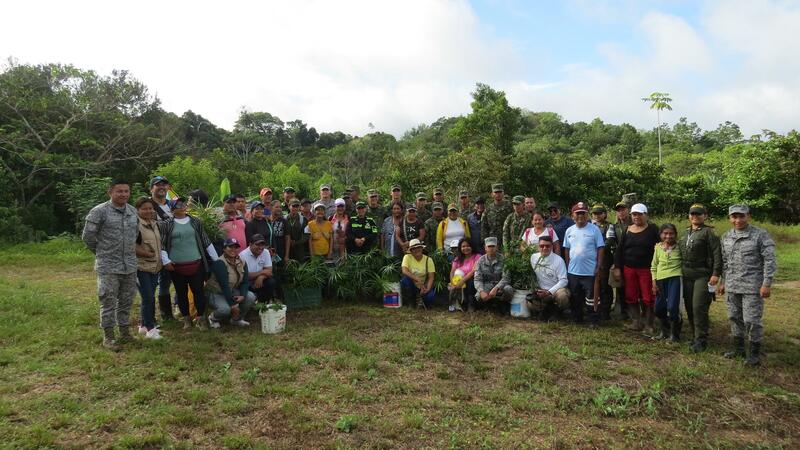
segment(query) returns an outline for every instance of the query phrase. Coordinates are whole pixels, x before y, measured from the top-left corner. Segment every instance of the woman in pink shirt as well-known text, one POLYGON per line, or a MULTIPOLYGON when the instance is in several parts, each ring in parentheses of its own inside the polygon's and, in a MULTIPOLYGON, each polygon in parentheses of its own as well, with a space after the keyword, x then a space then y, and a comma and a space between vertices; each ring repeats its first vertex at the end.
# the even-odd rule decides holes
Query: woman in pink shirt
POLYGON ((449 307, 449 311, 462 311, 465 303, 469 312, 474 312, 475 308, 474 304, 476 292, 473 279, 477 261, 481 256, 473 249, 468 238, 463 238, 458 241, 457 247, 458 249, 452 264, 450 275, 450 282, 449 286, 451 303, 449 307))

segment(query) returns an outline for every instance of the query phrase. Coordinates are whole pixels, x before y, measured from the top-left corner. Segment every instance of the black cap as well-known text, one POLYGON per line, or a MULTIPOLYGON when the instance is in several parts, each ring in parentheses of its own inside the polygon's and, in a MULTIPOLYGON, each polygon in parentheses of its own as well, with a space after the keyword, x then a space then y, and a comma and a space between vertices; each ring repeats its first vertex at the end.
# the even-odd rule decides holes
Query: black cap
POLYGON ((156 176, 151 179, 150 183, 150 187, 154 186, 156 184, 161 183, 165 183, 169 184, 169 182, 165 177, 161 176, 156 176))
POLYGON ((263 235, 259 234, 255 234, 251 236, 251 242, 255 244, 265 243, 267 242, 263 235))
POLYGON ((235 203, 236 201, 236 195, 230 194, 224 197, 224 203, 235 203))
POLYGON ((480 196, 476 198, 475 203, 478 204, 485 204, 485 199, 481 196, 480 196))
POLYGON ((310 204, 312 203, 310 199, 305 198, 300 201, 300 203, 301 205, 306 204, 310 204))
POLYGON ((550 202, 547 207, 548 211, 551 209, 555 209, 560 210, 560 207, 558 203, 556 202, 550 202))

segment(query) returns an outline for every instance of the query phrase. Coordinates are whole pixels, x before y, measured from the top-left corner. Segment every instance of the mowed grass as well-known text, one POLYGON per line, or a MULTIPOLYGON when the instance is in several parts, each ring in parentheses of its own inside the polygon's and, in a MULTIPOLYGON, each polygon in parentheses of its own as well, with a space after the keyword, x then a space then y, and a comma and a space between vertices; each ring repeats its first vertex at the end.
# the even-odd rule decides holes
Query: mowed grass
POLYGON ((684 344, 657 343, 625 330, 617 319, 596 332, 564 322, 540 323, 480 313, 470 316, 443 311, 388 310, 366 300, 327 303, 322 308, 289 313, 286 333, 270 336, 261 334, 257 319, 249 329, 185 332, 167 325, 163 342, 135 342, 116 354, 102 348, 91 256, 78 243, 63 240, 0 249, 0 447, 7 448, 479 448, 574 447, 709 448, 726 447, 797 448, 800 444, 800 313, 797 309, 799 229, 779 226, 770 230, 779 242, 780 279, 765 311, 767 357, 763 367, 751 370, 720 356, 729 341, 724 301, 712 305, 712 347, 708 353, 692 355, 684 344))

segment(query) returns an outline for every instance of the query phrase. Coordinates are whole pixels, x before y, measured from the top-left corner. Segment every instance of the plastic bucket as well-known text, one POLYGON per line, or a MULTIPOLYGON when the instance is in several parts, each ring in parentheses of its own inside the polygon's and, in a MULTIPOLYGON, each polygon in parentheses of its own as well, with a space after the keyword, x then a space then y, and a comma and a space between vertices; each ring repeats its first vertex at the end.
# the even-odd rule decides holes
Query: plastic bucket
POLYGON ((517 318, 530 318, 530 311, 527 304, 526 299, 527 295, 531 292, 528 290, 516 290, 511 300, 510 311, 511 316, 517 318))
POLYGON ((402 300, 400 286, 400 282, 390 283, 389 291, 383 294, 383 303, 384 307, 389 308, 400 308, 402 305, 402 300))
POLYGON ((276 334, 281 332, 285 329, 286 321, 286 314, 287 308, 284 304, 279 311, 268 309, 260 312, 261 326, 262 332, 265 334, 276 334))

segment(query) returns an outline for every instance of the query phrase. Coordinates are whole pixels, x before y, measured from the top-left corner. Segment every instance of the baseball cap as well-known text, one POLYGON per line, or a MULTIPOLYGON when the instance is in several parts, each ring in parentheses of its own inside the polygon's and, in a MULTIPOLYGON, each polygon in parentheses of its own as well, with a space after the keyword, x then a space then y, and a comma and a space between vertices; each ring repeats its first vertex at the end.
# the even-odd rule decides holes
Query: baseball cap
POLYGON ((393 184, 391 187, 391 191, 400 190, 401 190, 401 186, 397 184, 393 184))
POLYGON ((355 208, 364 208, 366 207, 366 203, 363 201, 358 201, 355 206, 357 207, 355 208))
POLYGON ((572 213, 581 212, 588 212, 588 208, 586 204, 583 202, 579 202, 572 206, 571 211, 572 213))
POLYGON ((306 204, 310 204, 312 203, 310 199, 305 198, 300 201, 300 203, 301 205, 306 204))
POLYGON ((704 205, 697 203, 691 205, 689 212, 690 214, 692 213, 705 214, 706 212, 704 205))
POLYGON ((174 199, 170 200, 170 206, 171 208, 175 208, 178 203, 182 203, 184 205, 188 204, 187 203, 187 198, 182 196, 174 199))
POLYGON ((353 192, 357 192, 360 193, 360 187, 357 185, 352 185, 348 187, 348 191, 349 190, 353 192))
POLYGON ((368 196, 371 197, 378 196, 379 194, 377 190, 375 189, 369 189, 368 192, 368 196))
POLYGON ((623 208, 629 208, 629 204, 623 201, 620 201, 615 204, 614 210, 617 211, 623 208))
POLYGON ((476 198, 475 203, 478 204, 483 204, 485 203, 485 199, 481 196, 480 196, 476 198))
POLYGON ((433 194, 442 194, 444 193, 443 188, 439 187, 435 188, 434 187, 433 194))
POLYGON ((462 198, 469 197, 469 195, 468 191, 464 190, 461 190, 459 193, 459 198, 462 198))
POLYGON ((345 206, 346 204, 345 200, 342 198, 337 198, 334 203, 336 207, 337 206, 345 206))
POLYGON ((415 197, 417 200, 424 199, 422 200, 427 200, 427 195, 423 192, 417 192, 415 197))
POLYGON ((250 208, 251 210, 256 208, 259 207, 264 208, 266 207, 264 203, 259 200, 256 200, 250 204, 250 208))
POLYGON ((524 203, 524 196, 520 195, 517 195, 512 198, 512 203, 516 204, 520 204, 524 203))
POLYGON ((497 246, 498 242, 496 237, 491 237, 491 236, 484 239, 484 245, 487 246, 497 246))
POLYGON ((504 187, 503 183, 495 183, 493 184, 492 185, 492 192, 502 192, 504 191, 504 187))
POLYGON ((453 203, 452 203, 448 205, 448 211, 458 211, 458 210, 457 206, 453 203))
POLYGON ((324 183, 320 185, 320 190, 328 189, 329 190, 331 189, 331 185, 326 183, 324 183))
POLYGON ((317 209, 321 209, 325 210, 326 208, 326 206, 325 205, 321 203, 317 203, 318 204, 314 205, 314 208, 312 208, 316 211, 317 209))
POLYGON ((227 238, 223 243, 223 247, 230 247, 234 246, 235 247, 240 248, 241 246, 239 242, 236 238, 227 238))
POLYGON ((405 209, 408 211, 412 211, 417 212, 417 208, 416 205, 412 204, 411 205, 407 205, 409 206, 405 209))
POLYGON ((271 188, 269 187, 265 187, 261 189, 260 192, 259 196, 263 196, 267 194, 272 194, 273 192, 271 188))
POLYGON ((442 203, 440 202, 433 202, 431 207, 433 211, 434 210, 439 209, 439 210, 443 210, 444 208, 442 203))
POLYGON ((294 187, 288 186, 283 189, 284 194, 285 193, 291 192, 294 193, 295 191, 294 187))
POLYGON ((728 215, 737 214, 749 214, 750 212, 749 206, 742 204, 737 204, 735 205, 731 205, 728 210, 728 215))
POLYGON ((292 198, 289 202, 289 206, 295 205, 299 205, 301 204, 300 200, 296 199, 297 198, 292 198))
POLYGON ((558 203, 556 202, 550 202, 548 205, 547 210, 554 209, 560 210, 560 207, 558 203))
POLYGON ((264 236, 260 234, 253 234, 251 237, 251 242, 257 244, 265 243, 267 242, 264 236))
POLYGON ((234 194, 230 194, 224 197, 224 203, 232 203, 236 202, 236 197, 234 194))
POLYGON ((593 205, 591 211, 591 213, 606 213, 607 211, 605 205, 601 203, 596 203, 598 204, 593 205))
POLYGON ((151 179, 150 183, 150 187, 154 186, 156 184, 161 183, 165 183, 169 184, 169 182, 165 177, 161 176, 156 176, 151 179))
POLYGON ((450 247, 453 248, 458 247, 459 241, 459 239, 452 239, 450 243, 450 247))
POLYGON ((647 214, 648 210, 646 206, 645 205, 641 203, 636 203, 638 204, 634 204, 631 208, 631 213, 636 213, 647 214))

